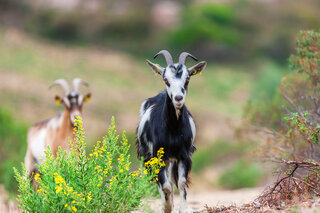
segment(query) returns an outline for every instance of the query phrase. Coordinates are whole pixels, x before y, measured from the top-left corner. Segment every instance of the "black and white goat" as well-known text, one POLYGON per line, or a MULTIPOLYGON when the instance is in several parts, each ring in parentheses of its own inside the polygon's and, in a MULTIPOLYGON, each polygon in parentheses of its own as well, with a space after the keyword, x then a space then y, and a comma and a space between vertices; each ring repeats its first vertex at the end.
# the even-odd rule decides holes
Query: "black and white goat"
POLYGON ((162 53, 168 65, 164 68, 147 60, 147 63, 156 74, 161 76, 166 86, 166 90, 153 97, 146 99, 142 104, 140 110, 140 121, 137 130, 137 151, 139 157, 143 156, 146 162, 151 158, 156 156, 158 149, 164 147, 164 154, 163 159, 167 165, 159 170, 157 185, 163 201, 163 210, 165 213, 173 211, 173 188, 175 184, 178 187, 180 195, 180 212, 187 212, 186 191, 188 184, 188 175, 190 171, 192 162, 191 156, 195 149, 194 142, 196 131, 195 123, 192 116, 184 104, 189 82, 191 76, 198 74, 205 68, 207 63, 203 61, 189 68, 186 68, 185 61, 188 56, 197 61, 195 57, 188 53, 184 52, 179 55, 179 62, 174 64, 172 57, 168 51, 162 50, 153 57, 155 58, 162 53))

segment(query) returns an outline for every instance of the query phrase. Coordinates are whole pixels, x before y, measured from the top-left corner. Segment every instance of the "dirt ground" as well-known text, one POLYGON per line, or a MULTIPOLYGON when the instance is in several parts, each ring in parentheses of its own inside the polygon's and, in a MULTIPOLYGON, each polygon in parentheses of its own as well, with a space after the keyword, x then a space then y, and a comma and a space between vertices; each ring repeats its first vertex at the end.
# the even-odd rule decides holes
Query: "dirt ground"
MULTIPOLYGON (((233 204, 240 205, 247 203, 253 200, 262 192, 263 188, 253 188, 249 189, 229 190, 200 191, 195 191, 189 190, 187 198, 189 208, 191 212, 205 212, 205 205, 210 206, 216 206, 225 205, 225 206, 233 204)), ((150 203, 151 209, 159 209, 159 211, 155 210, 154 212, 160 212, 161 206, 161 199, 157 199, 150 203)), ((179 196, 177 193, 174 197, 174 209, 173 213, 177 213, 179 209, 179 196)))
MULTIPOLYGON (((211 206, 222 205, 226 205, 235 204, 240 205, 250 201, 257 197, 257 195, 261 192, 262 188, 253 188, 251 189, 243 189, 230 191, 228 190, 202 191, 195 192, 190 190, 188 194, 188 206, 192 212, 203 212, 205 209, 205 205, 211 206)), ((17 203, 13 201, 7 202, 7 194, 2 188, 0 196, 0 213, 13 213, 20 212, 17 207, 17 203)), ((151 209, 155 212, 160 212, 161 206, 161 199, 157 199, 150 202, 151 209)), ((178 212, 179 206, 179 195, 177 194, 174 198, 174 213, 178 212)))
MULTIPOLYGON (((244 204, 252 202, 262 191, 264 189, 260 187, 261 188, 256 188, 233 190, 222 190, 202 191, 198 190, 194 191, 192 189, 188 191, 188 201, 189 213, 193 212, 197 213, 199 212, 203 213, 207 212, 205 206, 212 207, 220 207, 232 205, 240 206, 244 204)), ((320 212, 320 199, 316 199, 318 200, 314 200, 297 204, 296 207, 288 207, 288 209, 284 210, 257 209, 253 211, 254 213, 259 212, 267 213, 278 212, 285 213, 289 212, 304 213, 315 213, 320 212)), ((13 201, 8 201, 8 193, 4 190, 2 185, 0 185, 0 213, 18 213, 22 212, 18 207, 17 202, 13 201)), ((150 200, 149 203, 152 212, 157 213, 161 213, 161 199, 150 200)), ((177 193, 174 197, 174 211, 171 213, 178 213, 179 205, 179 196, 177 193)), ((133 213, 143 213, 150 211, 141 210, 132 212, 133 213)), ((223 211, 228 213, 235 212, 245 212, 243 211, 223 211)))

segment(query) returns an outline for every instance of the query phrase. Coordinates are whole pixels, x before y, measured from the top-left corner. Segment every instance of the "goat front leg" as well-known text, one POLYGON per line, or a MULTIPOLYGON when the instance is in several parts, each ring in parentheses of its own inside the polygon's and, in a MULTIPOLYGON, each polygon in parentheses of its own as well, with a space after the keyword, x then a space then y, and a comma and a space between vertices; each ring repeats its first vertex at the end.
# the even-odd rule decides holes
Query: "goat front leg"
POLYGON ((158 176, 159 179, 158 183, 158 187, 162 200, 163 205, 162 210, 165 213, 171 213, 173 209, 173 186, 169 177, 172 169, 169 163, 169 166, 166 166, 166 168, 161 168, 159 173, 158 176))
POLYGON ((178 186, 180 197, 180 205, 179 212, 181 213, 192 212, 188 209, 187 202, 186 198, 187 194, 186 190, 187 186, 187 182, 188 174, 191 168, 191 159, 186 159, 178 162, 178 186))

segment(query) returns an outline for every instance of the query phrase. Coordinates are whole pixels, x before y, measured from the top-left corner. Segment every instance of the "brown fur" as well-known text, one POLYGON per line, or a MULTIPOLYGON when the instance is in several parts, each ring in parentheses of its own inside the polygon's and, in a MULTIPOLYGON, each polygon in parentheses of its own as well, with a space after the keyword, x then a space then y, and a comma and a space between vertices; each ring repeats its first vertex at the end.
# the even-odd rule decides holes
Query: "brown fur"
POLYGON ((50 119, 45 120, 36 124, 28 130, 28 146, 26 155, 25 160, 25 165, 28 171, 29 171, 29 175, 36 171, 35 163, 39 163, 33 155, 31 149, 31 143, 38 142, 33 139, 38 135, 40 130, 46 129, 46 135, 44 140, 45 147, 50 146, 52 153, 56 156, 59 146, 64 150, 69 150, 69 138, 74 139, 73 131, 73 127, 70 121, 70 113, 68 109, 64 109, 63 113, 60 113, 56 116, 50 119), (55 130, 50 128, 49 123, 52 119, 61 119, 62 115, 62 123, 55 130))

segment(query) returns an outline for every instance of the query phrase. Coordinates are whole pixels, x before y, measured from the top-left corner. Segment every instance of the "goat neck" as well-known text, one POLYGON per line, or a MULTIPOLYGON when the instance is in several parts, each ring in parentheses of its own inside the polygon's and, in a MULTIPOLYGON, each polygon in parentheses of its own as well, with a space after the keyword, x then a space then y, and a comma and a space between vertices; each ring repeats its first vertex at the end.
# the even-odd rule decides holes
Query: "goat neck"
POLYGON ((163 116, 167 123, 173 124, 177 124, 182 121, 183 117, 182 115, 184 111, 185 106, 181 107, 180 109, 176 109, 173 104, 171 99, 170 98, 166 92, 165 104, 164 105, 163 112, 163 116))

